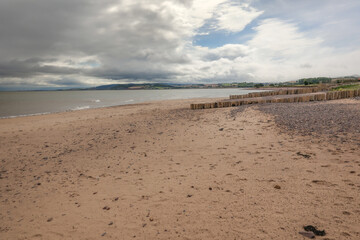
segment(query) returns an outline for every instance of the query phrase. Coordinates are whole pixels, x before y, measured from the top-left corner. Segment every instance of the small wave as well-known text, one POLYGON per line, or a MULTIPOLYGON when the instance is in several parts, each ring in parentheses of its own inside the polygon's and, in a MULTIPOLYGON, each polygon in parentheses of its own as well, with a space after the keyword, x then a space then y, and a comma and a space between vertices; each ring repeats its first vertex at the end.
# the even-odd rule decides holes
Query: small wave
POLYGON ((0 117, 0 119, 2 119, 14 118, 21 117, 33 116, 44 115, 49 114, 52 112, 45 112, 41 113, 27 114, 18 115, 6 116, 0 117))
POLYGON ((131 99, 129 100, 124 101, 126 102, 133 102, 135 100, 131 99))
POLYGON ((92 102, 98 103, 102 101, 98 99, 95 100, 92 100, 92 102))
POLYGON ((89 106, 80 106, 73 108, 70 110, 76 110, 74 111, 78 110, 81 110, 88 109, 91 107, 89 106))

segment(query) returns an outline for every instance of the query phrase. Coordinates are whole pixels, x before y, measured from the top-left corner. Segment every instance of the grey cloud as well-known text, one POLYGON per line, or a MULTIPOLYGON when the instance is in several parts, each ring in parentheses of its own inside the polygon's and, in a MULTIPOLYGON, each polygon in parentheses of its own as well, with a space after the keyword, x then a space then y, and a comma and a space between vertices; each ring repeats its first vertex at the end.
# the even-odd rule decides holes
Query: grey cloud
POLYGON ((312 68, 312 65, 307 63, 303 64, 301 64, 300 67, 303 68, 312 68))
POLYGON ((82 81, 78 79, 74 78, 70 78, 66 77, 65 78, 57 79, 52 79, 47 81, 47 84, 56 86, 63 87, 69 86, 72 87, 79 87, 84 85, 82 81))
POLYGON ((117 68, 110 68, 100 69, 93 71, 89 71, 86 73, 90 76, 92 76, 105 79, 117 80, 130 79, 134 81, 153 80, 160 80, 162 81, 171 79, 178 75, 179 74, 172 72, 174 71, 168 71, 167 72, 165 68, 153 69, 144 69, 132 70, 124 68, 119 67, 117 68))
POLYGON ((21 0, 16 1, 10 0, 4 0, 0 2, 0 30, 1 34, 0 41, 0 50, 3 57, 12 58, 25 58, 37 56, 38 57, 47 56, 51 54, 56 54, 63 50, 61 45, 67 41, 67 32, 77 28, 82 22, 84 16, 92 13, 91 6, 88 1, 83 0, 75 1, 64 0, 60 1, 50 0, 35 0, 31 1, 21 0))
POLYGON ((76 88, 87 87, 83 82, 75 77, 75 78, 46 79, 46 81, 37 79, 30 78, 30 79, 23 78, 19 79, 0 79, 0 91, 17 90, 24 90, 22 89, 31 90, 48 89, 50 90, 62 88, 76 88))
MULTIPOLYGON (((0 0, 0 85, 22 84, 28 86, 46 85, 69 86, 92 84, 98 79, 100 85, 107 80, 124 81, 185 81, 189 82, 234 81, 246 81, 264 79, 273 73, 284 71, 284 75, 289 74, 293 77, 300 76, 302 71, 321 73, 328 71, 318 70, 320 63, 330 55, 341 52, 321 48, 320 42, 313 48, 311 44, 303 45, 309 52, 319 52, 322 57, 315 62, 304 54, 294 50, 291 60, 286 54, 283 61, 291 67, 285 68, 274 61, 283 55, 277 53, 272 43, 266 37, 255 43, 250 40, 242 45, 236 43, 213 49, 199 47, 192 45, 193 36, 201 29, 195 29, 192 24, 191 9, 195 0, 76 0, 0 0), (106 10, 119 3, 119 8, 110 13, 106 10), (303 69, 309 61, 313 64, 312 68, 303 69)), ((360 36, 357 30, 358 24, 353 27, 342 27, 338 22, 345 19, 345 23, 358 21, 357 11, 359 7, 359 1, 349 0, 346 4, 332 0, 320 0, 315 2, 309 0, 288 2, 281 0, 268 1, 246 0, 252 7, 264 12, 259 18, 265 19, 275 17, 286 22, 301 23, 298 31, 311 29, 300 37, 306 39, 321 38, 328 42, 345 46, 340 40, 348 38, 354 53, 344 54, 343 59, 357 59, 359 46, 356 40, 360 36), (325 22, 341 30, 337 32, 328 28, 325 22), (350 12, 349 16, 338 16, 346 12, 350 12), (331 17, 326 16, 334 16, 336 21, 330 21, 331 17), (342 10, 337 13, 337 8, 342 10)), ((254 33, 252 40, 260 33, 254 25, 254 33)), ((216 19, 202 19, 210 23, 216 19)), ((271 32, 271 37, 278 35, 271 32)), ((196 20, 202 17, 195 15, 196 20)))
MULTIPOLYGON (((118 1, 71 1, 67 0, 57 1, 52 0, 18 1, 6 0, 0 2, 0 51, 2 58, 0 65, 0 77, 27 77, 42 74, 52 74, 59 75, 79 73, 95 76, 109 77, 113 79, 130 78, 165 78, 173 74, 165 66, 166 71, 160 68, 159 65, 178 64, 186 63, 190 61, 185 54, 180 53, 176 50, 183 40, 182 30, 174 23, 174 17, 160 4, 164 1, 158 1, 159 5, 158 9, 149 8, 147 4, 133 4, 112 14, 106 14, 105 10, 118 1), (100 66, 91 71, 83 71, 79 69, 54 66, 40 66, 39 62, 50 57, 60 58, 62 55, 70 59, 65 62, 71 64, 72 59, 89 56, 95 56, 100 62, 100 66), (109 69, 116 69, 116 74, 104 73, 109 69), (126 67, 126 71, 121 69, 126 67)), ((192 4, 188 0, 185 4, 192 4)))
POLYGON ((56 60, 52 59, 47 59, 31 58, 22 61, 20 60, 15 60, 8 62, 0 62, 0 77, 11 77, 26 78, 34 76, 41 74, 54 74, 58 75, 59 74, 63 75, 79 73, 79 70, 71 68, 65 67, 50 66, 44 65, 46 66, 41 66, 40 62, 52 62, 56 60))

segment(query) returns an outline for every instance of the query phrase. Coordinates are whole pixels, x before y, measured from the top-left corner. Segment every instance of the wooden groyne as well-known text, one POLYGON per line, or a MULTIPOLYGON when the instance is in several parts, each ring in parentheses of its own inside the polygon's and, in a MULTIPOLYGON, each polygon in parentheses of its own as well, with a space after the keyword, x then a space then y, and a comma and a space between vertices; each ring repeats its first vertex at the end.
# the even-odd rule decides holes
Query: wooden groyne
POLYGON ((204 109, 215 108, 234 107, 244 105, 252 104, 275 103, 280 103, 303 102, 315 101, 334 100, 339 99, 350 98, 360 96, 360 89, 358 90, 337 91, 331 92, 316 92, 303 94, 283 95, 270 95, 263 97, 257 97, 237 99, 233 99, 207 103, 191 104, 190 107, 192 109, 204 109))
POLYGON ((327 92, 326 95, 326 100, 331 100, 347 98, 351 98, 355 97, 360 96, 360 89, 356 90, 339 91, 327 92))
POLYGON ((280 95, 285 95, 302 94, 313 93, 317 92, 321 92, 328 89, 326 89, 322 87, 309 87, 307 88, 294 88, 284 89, 273 91, 260 92, 256 92, 240 95, 230 95, 230 99, 240 99, 249 98, 262 97, 280 95))

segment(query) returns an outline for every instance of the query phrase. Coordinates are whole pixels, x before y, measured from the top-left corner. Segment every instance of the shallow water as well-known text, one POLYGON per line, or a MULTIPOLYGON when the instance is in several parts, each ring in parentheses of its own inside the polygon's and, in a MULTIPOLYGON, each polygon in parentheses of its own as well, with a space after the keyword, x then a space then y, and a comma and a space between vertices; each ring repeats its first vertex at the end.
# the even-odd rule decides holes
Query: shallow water
POLYGON ((197 98, 208 98, 227 97, 232 94, 246 94, 255 90, 239 89, 172 89, 170 90, 107 90, 85 91, 40 91, 18 92, 0 92, 0 118, 2 118, 50 113, 91 108, 105 107, 119 105, 138 103, 157 100, 184 99, 197 98))

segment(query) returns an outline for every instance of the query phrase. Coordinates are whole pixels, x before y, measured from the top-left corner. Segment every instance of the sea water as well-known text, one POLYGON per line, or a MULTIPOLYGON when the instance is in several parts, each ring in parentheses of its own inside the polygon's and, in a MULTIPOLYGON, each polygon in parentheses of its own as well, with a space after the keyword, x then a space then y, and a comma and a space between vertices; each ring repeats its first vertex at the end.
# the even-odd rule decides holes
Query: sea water
POLYGON ((256 90, 242 89, 237 88, 235 89, 181 89, 159 90, 103 90, 81 91, 35 91, 13 92, 0 92, 0 118, 6 118, 42 114, 67 111, 121 105, 139 103, 160 100, 182 99, 199 98, 226 98, 230 95, 234 95, 245 94, 256 90))

